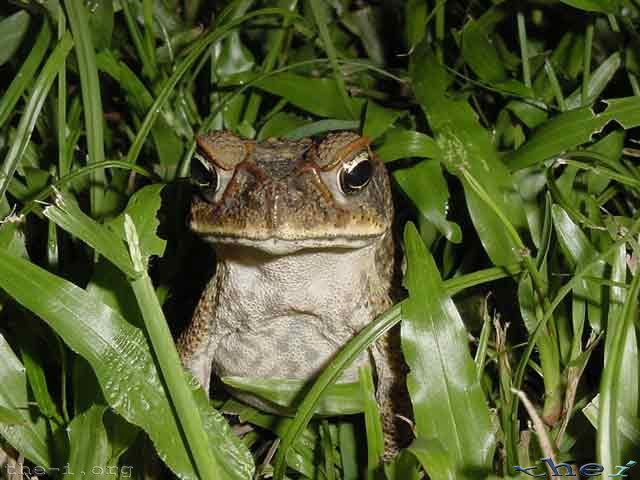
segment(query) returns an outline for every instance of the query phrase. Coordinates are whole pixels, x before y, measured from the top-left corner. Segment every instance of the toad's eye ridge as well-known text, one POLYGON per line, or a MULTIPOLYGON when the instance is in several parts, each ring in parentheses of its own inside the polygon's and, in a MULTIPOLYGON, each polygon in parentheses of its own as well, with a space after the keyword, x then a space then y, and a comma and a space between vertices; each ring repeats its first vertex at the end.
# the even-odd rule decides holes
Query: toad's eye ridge
POLYGON ((213 202, 214 196, 219 186, 219 182, 218 175, 214 166, 200 153, 195 153, 191 161, 191 182, 198 187, 203 198, 209 202, 213 202))
POLYGON ((373 164, 366 155, 360 155, 351 162, 347 164, 340 170, 339 177, 339 182, 341 190, 346 194, 354 193, 364 188, 370 182, 373 171, 373 164))

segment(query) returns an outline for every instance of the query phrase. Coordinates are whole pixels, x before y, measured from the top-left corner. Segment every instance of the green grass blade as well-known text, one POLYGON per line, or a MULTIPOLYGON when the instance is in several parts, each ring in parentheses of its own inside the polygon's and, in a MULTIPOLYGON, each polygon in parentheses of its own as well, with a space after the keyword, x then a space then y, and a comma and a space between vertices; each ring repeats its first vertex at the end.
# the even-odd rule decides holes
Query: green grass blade
MULTIPOLYGON (((628 332, 626 337, 622 361, 623 368, 620 373, 618 399, 618 424, 621 417, 626 419, 635 417, 640 401, 639 374, 637 335, 635 329, 631 328, 628 332)), ((630 283, 625 283, 627 279, 627 267, 626 246, 622 246, 611 256, 611 281, 615 283, 609 290, 609 308, 607 325, 610 335, 606 335, 605 352, 605 358, 608 358, 613 344, 618 338, 617 332, 623 318, 621 314, 627 297, 627 289, 630 283)), ((619 448, 623 459, 632 454, 640 443, 637 437, 632 439, 627 435, 619 436, 619 448)))
POLYGON ((636 273, 633 277, 626 299, 615 328, 615 336, 606 355, 599 392, 600 398, 599 405, 600 409, 598 423, 596 446, 597 450, 598 462, 603 465, 606 471, 615 471, 615 467, 621 459, 621 452, 619 448, 618 413, 620 394, 622 390, 620 383, 626 344, 630 329, 634 328, 634 321, 636 317, 638 305, 638 295, 640 291, 640 275, 636 273))
POLYGON ((364 402, 365 429, 366 433, 368 458, 367 467, 367 479, 374 480, 381 465, 384 453, 384 439, 381 419, 379 410, 375 395, 375 389, 373 381, 371 368, 368 366, 364 366, 359 369, 359 381, 364 402))
POLYGON ((0 168, 0 199, 3 197, 19 163, 28 145, 36 123, 54 79, 63 63, 73 44, 70 35, 65 35, 49 57, 35 83, 30 97, 19 123, 15 140, 11 145, 0 168))
POLYGON ((30 388, 42 414, 59 424, 63 424, 63 419, 58 412, 58 408, 49 391, 46 379, 44 367, 46 364, 43 354, 43 345, 34 338, 30 338, 25 340, 21 350, 21 356, 25 369, 30 388))
MULTIPOLYGON (((58 79, 57 83, 58 89, 56 126, 57 130, 58 164, 58 177, 62 177, 68 174, 71 168, 71 157, 66 154, 67 150, 67 74, 66 59, 58 73, 58 79)), ((66 22, 66 18, 62 6, 56 1, 57 16, 58 20, 58 39, 63 38, 67 31, 66 22)))
POLYGON ((14 111, 15 106, 26 89, 31 83, 35 77, 37 69, 40 65, 45 54, 49 47, 51 39, 51 28, 47 20, 45 20, 32 48, 27 58, 21 66, 7 89, 0 98, 0 127, 3 127, 10 116, 14 111))
MULTIPOLYGON (((80 77, 88 152, 88 163, 97 163, 105 160, 104 145, 104 129, 102 100, 94 47, 89 25, 88 13, 83 3, 72 0, 64 0, 75 44, 75 49, 80 77)), ((91 214, 95 216, 102 214, 102 200, 106 183, 106 178, 103 171, 97 169, 92 176, 92 183, 90 187, 91 205, 91 214)))
POLYGON ((340 68, 334 43, 327 26, 329 22, 326 13, 327 5, 319 0, 309 0, 309 4, 321 39, 333 70, 334 76, 338 89, 339 94, 342 99, 347 110, 352 118, 356 118, 357 113, 352 106, 352 102, 347 91, 346 85, 340 68))

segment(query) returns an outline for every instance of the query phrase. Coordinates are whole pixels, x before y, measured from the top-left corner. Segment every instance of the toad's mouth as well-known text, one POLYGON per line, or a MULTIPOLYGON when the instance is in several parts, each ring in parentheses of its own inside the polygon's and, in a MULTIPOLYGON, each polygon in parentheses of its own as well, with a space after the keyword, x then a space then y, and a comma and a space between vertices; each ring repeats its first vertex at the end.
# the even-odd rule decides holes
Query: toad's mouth
POLYGON ((227 247, 239 246, 257 249, 275 255, 281 255, 308 249, 356 249, 365 247, 374 243, 384 235, 385 230, 363 229, 345 236, 344 232, 318 231, 293 232, 284 230, 280 230, 276 232, 262 231, 232 231, 212 225, 200 225, 192 223, 191 228, 195 233, 202 237, 208 242, 227 247))

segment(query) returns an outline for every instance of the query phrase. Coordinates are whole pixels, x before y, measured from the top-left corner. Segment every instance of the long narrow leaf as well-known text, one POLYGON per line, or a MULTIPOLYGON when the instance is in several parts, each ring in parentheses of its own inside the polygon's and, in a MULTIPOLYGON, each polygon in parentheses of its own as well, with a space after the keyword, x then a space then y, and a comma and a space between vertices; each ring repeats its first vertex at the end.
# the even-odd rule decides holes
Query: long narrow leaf
POLYGON ((59 42, 55 49, 49 57, 36 81, 31 95, 19 123, 16 138, 12 144, 0 168, 0 199, 3 197, 19 163, 27 147, 34 128, 54 79, 63 63, 73 44, 70 35, 66 34, 59 42))
POLYGON ((21 66, 8 88, 0 98, 0 127, 2 127, 13 112, 15 106, 26 89, 31 83, 36 74, 37 69, 42 61, 51 41, 51 28, 47 20, 45 20, 32 48, 27 58, 21 66))
POLYGON ((0 384, 0 406, 11 411, 13 419, 10 423, 0 422, 0 435, 19 452, 37 465, 47 467, 51 465, 51 454, 49 450, 50 440, 44 418, 32 414, 32 410, 29 406, 30 399, 28 392, 25 369, 13 352, 4 337, 0 335, 0 384))
MULTIPOLYGON (((437 441, 443 448, 458 479, 476 478, 479 472, 490 472, 496 438, 494 426, 475 372, 475 365, 468 349, 467 333, 453 302, 446 292, 435 264, 413 224, 408 224, 404 234, 408 258, 408 268, 405 280, 410 296, 402 305, 402 347, 410 372, 407 378, 407 384, 412 401, 418 438, 437 441)), ((427 456, 426 469, 435 468, 435 459, 427 456)))
MULTIPOLYGON (((67 10, 75 44, 75 50, 79 69, 88 151, 88 163, 97 163, 105 160, 104 145, 103 111, 100 87, 94 47, 89 25, 89 19, 87 9, 83 3, 72 0, 65 0, 65 5, 67 10)), ((91 197, 91 211, 94 215, 102 213, 102 200, 106 179, 103 171, 97 170, 92 175, 92 183, 90 187, 91 197)))

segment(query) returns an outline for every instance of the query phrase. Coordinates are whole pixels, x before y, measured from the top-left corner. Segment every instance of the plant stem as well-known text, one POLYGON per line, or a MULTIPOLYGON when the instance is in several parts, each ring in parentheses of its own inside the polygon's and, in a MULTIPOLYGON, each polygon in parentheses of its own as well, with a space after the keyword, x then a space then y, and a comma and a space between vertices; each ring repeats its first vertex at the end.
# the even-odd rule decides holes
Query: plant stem
POLYGON ((184 434, 184 440, 192 455, 195 469, 202 479, 215 479, 222 478, 221 471, 210 448, 207 435, 203 428, 203 422, 187 382, 185 374, 177 351, 150 278, 146 271, 146 266, 139 247, 139 242, 135 227, 130 217, 125 215, 125 230, 134 268, 139 276, 131 281, 131 285, 141 312, 147 332, 171 399, 184 434))

